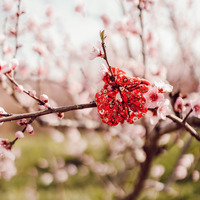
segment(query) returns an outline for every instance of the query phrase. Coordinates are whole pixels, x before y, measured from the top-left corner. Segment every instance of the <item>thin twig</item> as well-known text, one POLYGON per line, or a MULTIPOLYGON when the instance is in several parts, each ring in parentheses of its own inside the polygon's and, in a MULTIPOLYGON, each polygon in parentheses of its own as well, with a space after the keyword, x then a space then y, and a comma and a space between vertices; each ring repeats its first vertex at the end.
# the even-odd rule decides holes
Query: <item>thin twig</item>
POLYGON ((95 102, 91 102, 91 103, 75 105, 66 106, 54 108, 46 110, 39 111, 35 112, 19 114, 12 114, 12 116, 5 117, 0 119, 0 123, 3 122, 5 122, 17 120, 25 118, 36 118, 40 116, 46 115, 54 113, 66 112, 74 110, 84 109, 87 108, 91 108, 96 107, 96 103, 95 102))
MULTIPOLYGON (((130 43, 129 39, 126 35, 124 38, 127 51, 129 59, 130 58, 134 58, 134 57, 131 52, 130 43)), ((123 16, 123 17, 126 16, 126 12, 125 7, 123 1, 119 0, 120 5, 121 5, 123 16)))
MULTIPOLYGON (((3 33, 5 37, 6 35, 6 27, 8 19, 7 17, 6 17, 3 24, 3 33)), ((4 58, 4 54, 3 49, 5 41, 3 41, 1 45, 1 49, 2 59, 4 58)))
POLYGON ((7 117, 12 116, 12 114, 4 113, 0 113, 0 116, 3 117, 7 117))
POLYGON ((102 41, 102 46, 104 53, 104 58, 109 68, 111 75, 112 78, 115 82, 115 78, 114 75, 112 71, 112 69, 108 61, 107 56, 106 50, 105 47, 105 43, 106 42, 102 41))
POLYGON ((17 54, 18 48, 20 47, 18 42, 19 28, 19 18, 21 14, 20 8, 21 4, 21 0, 18 0, 18 6, 16 7, 18 7, 16 15, 17 18, 16 19, 15 34, 15 47, 14 56, 13 57, 15 58, 17 54))
POLYGON ((194 137, 199 141, 200 141, 200 136, 195 129, 186 122, 183 121, 185 120, 178 118, 180 117, 178 117, 174 115, 167 115, 166 117, 170 119, 180 126, 181 127, 182 127, 186 130, 194 137))
POLYGON ((189 116, 193 111, 192 107, 189 112, 187 114, 183 120, 183 123, 185 123, 189 116))
POLYGON ((139 2, 138 8, 139 10, 139 20, 141 29, 140 36, 139 34, 142 48, 142 57, 144 68, 143 78, 145 78, 146 74, 146 59, 145 48, 144 35, 144 31, 143 16, 143 9, 139 2))
MULTIPOLYGON (((23 129, 22 132, 24 133, 26 130, 27 126, 33 122, 36 118, 37 117, 32 117, 23 129)), ((16 142, 19 138, 16 137, 13 141, 10 142, 10 146, 12 149, 12 147, 16 142)))
MULTIPOLYGON (((24 89, 23 88, 23 92, 35 100, 41 105, 44 105, 46 103, 44 102, 34 95, 30 95, 30 92, 24 89)), ((6 73, 5 75, 9 80, 11 83, 17 87, 19 87, 19 85, 15 80, 15 79, 8 75, 10 74, 6 73)))

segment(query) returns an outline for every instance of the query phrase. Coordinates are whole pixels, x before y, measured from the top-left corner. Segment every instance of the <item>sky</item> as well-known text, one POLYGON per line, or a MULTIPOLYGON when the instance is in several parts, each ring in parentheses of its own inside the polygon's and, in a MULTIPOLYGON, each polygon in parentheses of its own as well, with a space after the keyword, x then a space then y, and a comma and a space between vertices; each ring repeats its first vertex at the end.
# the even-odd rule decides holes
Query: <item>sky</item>
POLYGON ((115 19, 119 18, 120 9, 119 5, 118 0, 85 0, 81 1, 71 0, 36 0, 32 1, 28 0, 22 0, 26 6, 27 14, 39 19, 44 16, 45 8, 46 10, 47 5, 51 5, 55 11, 55 16, 59 19, 58 26, 62 26, 62 28, 66 30, 70 35, 71 39, 75 45, 81 43, 88 41, 96 41, 99 36, 99 31, 103 29, 103 25, 101 20, 100 20, 99 16, 105 13, 110 15, 111 19, 115 19), (75 5, 80 2, 85 4, 84 9, 87 17, 83 17, 80 13, 74 12, 75 5))
MULTIPOLYGON (((46 9, 48 5, 53 7, 54 13, 55 18, 56 18, 54 26, 58 28, 55 32, 52 31, 52 33, 57 40, 62 40, 63 37, 59 37, 59 33, 56 31, 61 30, 69 34, 70 39, 70 43, 75 47, 80 49, 82 44, 89 44, 91 47, 94 46, 99 39, 99 31, 104 29, 103 24, 100 18, 101 14, 107 14, 111 20, 111 21, 116 22, 117 20, 122 18, 122 11, 119 2, 121 0, 33 0, 35 1, 27 0, 22 0, 22 10, 26 10, 26 13, 20 22, 21 23, 23 22, 23 18, 27 18, 31 17, 35 18, 38 22, 42 22, 44 19, 46 9), (85 3, 84 9, 87 17, 83 17, 81 14, 74 11, 75 7, 79 3, 85 3)), ((172 25, 165 20, 168 18, 168 14, 162 9, 157 8, 157 10, 153 10, 155 16, 159 16, 156 21, 152 21, 152 23, 149 23, 149 18, 146 18, 147 22, 145 25, 145 29, 149 25, 157 35, 159 41, 165 42, 165 49, 163 49, 164 55, 166 55, 170 52, 170 56, 168 57, 168 61, 171 57, 173 60, 173 55, 177 55, 172 53, 174 50, 174 44, 176 43, 176 39, 172 33, 171 29, 168 29, 169 33, 166 31, 166 27, 170 27, 172 25), (160 24, 156 24, 158 20, 160 24)), ((198 0, 193 0, 196 5, 192 7, 194 11, 190 12, 190 8, 183 8, 187 11, 183 16, 182 14, 178 15, 178 11, 176 14, 182 19, 188 15, 191 18, 190 23, 199 24, 200 14, 198 9, 200 4, 198 0)), ((188 6, 188 4, 180 0, 175 1, 179 5, 177 6, 181 11, 181 6, 188 6)), ((26 44, 31 43, 31 39, 27 38, 25 39, 23 35, 22 42, 26 44)), ((194 53, 198 53, 199 45, 198 40, 196 43, 197 49, 194 53)), ((134 44, 133 50, 139 46, 134 44)), ((2 27, 3 21, 0 21, 0 27, 2 27)), ((0 0, 0 1, 15 1, 13 0, 0 0)), ((185 29, 190 31, 190 27, 185 29)), ((0 17, 2 15, 0 12, 0 17)), ((16 12, 16 9, 13 10, 16 12)), ((184 28, 183 32, 184 30, 187 33, 184 28)), ((160 0, 153 0, 156 1, 160 0)), ((190 1, 183 1, 186 2, 190 1)))

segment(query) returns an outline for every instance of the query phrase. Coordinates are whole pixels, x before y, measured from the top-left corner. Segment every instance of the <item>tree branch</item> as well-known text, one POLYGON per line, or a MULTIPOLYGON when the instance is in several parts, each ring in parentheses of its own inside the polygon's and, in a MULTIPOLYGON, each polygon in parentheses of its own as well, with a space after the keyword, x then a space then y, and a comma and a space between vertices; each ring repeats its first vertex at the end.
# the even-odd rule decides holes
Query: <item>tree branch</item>
POLYGON ((194 137, 199 141, 200 141, 200 136, 197 132, 191 125, 186 122, 185 121, 184 119, 180 119, 180 118, 174 115, 167 115, 166 117, 170 119, 176 123, 179 127, 179 128, 182 127, 186 130, 194 137))
POLYGON ((21 4, 21 0, 18 0, 18 4, 17 9, 18 9, 16 15, 17 19, 16 19, 15 34, 15 47, 14 56, 13 57, 15 58, 17 54, 18 48, 20 47, 18 42, 19 28, 19 18, 22 13, 21 14, 20 8, 21 4))
POLYGON ((87 108, 91 108, 96 107, 96 103, 95 102, 91 102, 86 104, 73 105, 60 107, 48 109, 49 110, 44 110, 30 113, 16 114, 12 114, 12 116, 5 117, 0 119, 0 123, 3 122, 13 121, 25 118, 36 118, 43 115, 46 115, 54 113, 66 112, 74 110, 84 109, 87 108))
MULTIPOLYGON (((30 91, 28 91, 23 88, 23 92, 35 100, 41 105, 44 105, 46 103, 44 102, 34 95, 30 95, 30 91)), ((19 87, 19 85, 15 80, 15 79, 8 75, 10 74, 6 73, 5 75, 11 83, 17 87, 19 87)))
POLYGON ((142 49, 142 59, 144 67, 143 78, 145 78, 146 74, 146 59, 145 48, 144 35, 144 31, 143 16, 143 8, 141 7, 141 3, 140 1, 138 6, 139 12, 139 20, 141 29, 141 33, 139 35, 141 43, 142 49))

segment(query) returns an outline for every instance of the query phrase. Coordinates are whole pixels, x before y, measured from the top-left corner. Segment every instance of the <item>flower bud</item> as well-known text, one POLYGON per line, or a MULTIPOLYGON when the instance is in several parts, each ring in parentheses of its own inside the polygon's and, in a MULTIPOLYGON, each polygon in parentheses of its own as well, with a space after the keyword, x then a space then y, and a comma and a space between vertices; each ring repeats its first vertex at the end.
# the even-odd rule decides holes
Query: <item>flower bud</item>
POLYGON ((34 131, 32 125, 28 124, 26 128, 26 130, 31 136, 34 135, 34 131))
POLYGON ((63 119, 64 115, 64 113, 61 113, 61 112, 57 114, 58 118, 63 119))
POLYGON ((47 103, 49 100, 47 95, 46 94, 42 94, 40 97, 41 100, 45 103, 47 103))
POLYGON ((16 138, 20 139, 24 138, 24 133, 21 131, 17 131, 15 134, 16 138))
POLYGON ((25 119, 19 119, 21 120, 17 121, 17 125, 22 126, 22 125, 26 125, 27 123, 27 119, 23 118, 25 119))

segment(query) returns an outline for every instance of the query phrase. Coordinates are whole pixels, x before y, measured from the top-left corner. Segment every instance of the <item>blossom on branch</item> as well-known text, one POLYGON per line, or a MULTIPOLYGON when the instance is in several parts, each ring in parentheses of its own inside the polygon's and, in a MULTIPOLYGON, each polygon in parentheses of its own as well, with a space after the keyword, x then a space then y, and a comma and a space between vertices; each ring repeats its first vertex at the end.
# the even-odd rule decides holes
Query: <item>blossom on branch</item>
POLYGON ((174 110, 178 112, 182 112, 185 111, 186 107, 185 109, 184 102, 184 100, 180 97, 179 96, 176 100, 175 104, 174 105, 174 110))
POLYGON ((111 126, 115 126, 119 123, 123 124, 125 120, 131 124, 135 122, 138 119, 144 116, 145 113, 147 112, 146 101, 143 95, 145 93, 149 90, 150 83, 143 79, 138 78, 128 77, 125 72, 117 68, 112 67, 112 70, 115 80, 113 80, 113 77, 108 71, 103 78, 104 83, 105 83, 103 88, 100 92, 96 93, 95 100, 97 105, 97 109, 100 116, 103 122, 111 126))
POLYGON ((11 150, 10 149, 11 146, 10 145, 9 141, 6 139, 0 139, 0 178, 2 178, 8 180, 12 178, 16 173, 17 170, 16 169, 14 164, 15 156, 11 150))
POLYGON ((198 118, 200 118, 200 99, 195 99, 197 100, 194 100, 191 104, 193 111, 193 115, 198 118))
POLYGON ((0 60, 0 75, 3 74, 9 73, 17 67, 19 66, 19 61, 16 59, 12 59, 8 62, 4 61, 5 60, 0 60))
POLYGON ((167 115, 170 114, 170 110, 171 111, 169 106, 170 104, 170 102, 167 98, 162 104, 157 107, 151 109, 150 107, 149 110, 146 115, 147 118, 149 118, 151 124, 155 124, 161 119, 165 120, 167 115))
POLYGON ((161 93, 172 92, 173 88, 174 87, 169 84, 162 82, 158 82, 154 81, 156 82, 154 83, 157 88, 158 88, 158 92, 161 93))
POLYGON ((32 137, 34 134, 34 130, 32 125, 28 124, 26 128, 26 130, 32 137))
POLYGON ((93 47, 93 49, 91 53, 90 52, 90 56, 89 59, 91 60, 95 59, 97 57, 102 57, 103 56, 101 48, 101 42, 99 41, 98 40, 97 45, 96 47, 93 47))
POLYGON ((145 95, 146 101, 147 101, 147 105, 149 108, 153 108, 157 107, 162 104, 163 104, 165 100, 163 94, 159 93, 159 91, 157 87, 155 86, 151 88, 145 95))
POLYGON ((169 100, 165 98, 164 93, 169 92, 171 92, 173 88, 172 86, 163 82, 155 82, 153 87, 150 88, 148 92, 144 95, 146 99, 146 106, 147 106, 149 111, 147 114, 148 118, 150 119, 150 123, 153 124, 155 124, 161 119, 165 120, 167 115, 170 113, 170 104, 169 100))
POLYGON ((24 135, 22 131, 17 131, 15 134, 16 138, 20 139, 24 138, 24 135))
POLYGON ((46 94, 42 94, 40 97, 41 101, 45 102, 43 103, 48 103, 49 99, 47 95, 46 94))
POLYGON ((106 74, 107 72, 108 74, 108 69, 103 63, 102 65, 101 63, 100 68, 97 75, 97 83, 98 83, 103 80, 103 79, 106 74))
POLYGON ((19 119, 21 120, 17 121, 17 125, 22 126, 27 124, 27 119, 23 118, 24 119, 19 119))

